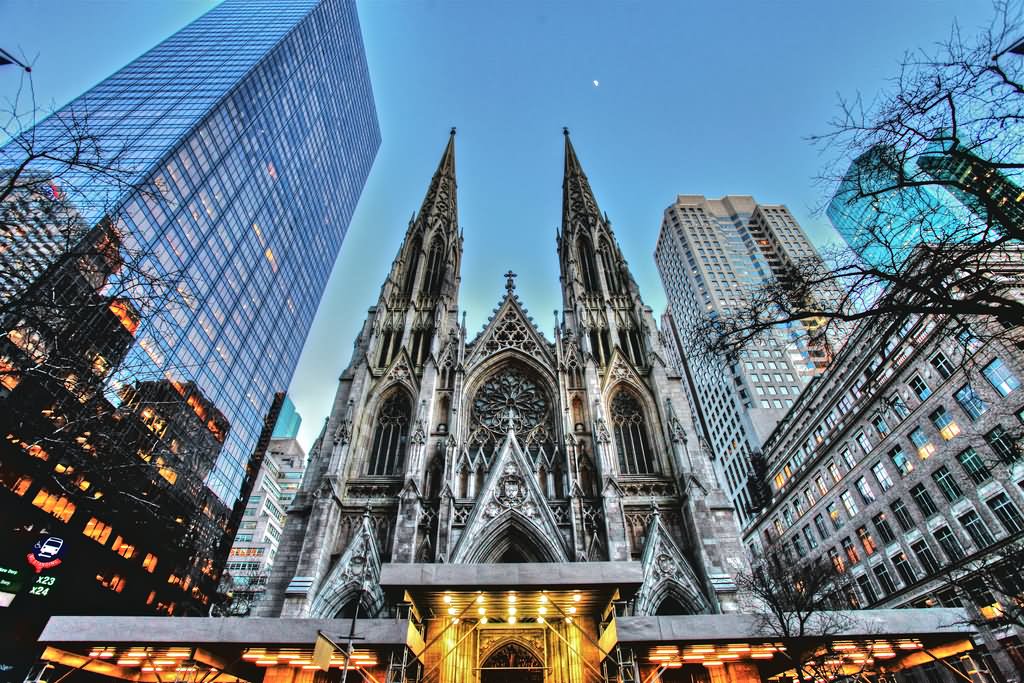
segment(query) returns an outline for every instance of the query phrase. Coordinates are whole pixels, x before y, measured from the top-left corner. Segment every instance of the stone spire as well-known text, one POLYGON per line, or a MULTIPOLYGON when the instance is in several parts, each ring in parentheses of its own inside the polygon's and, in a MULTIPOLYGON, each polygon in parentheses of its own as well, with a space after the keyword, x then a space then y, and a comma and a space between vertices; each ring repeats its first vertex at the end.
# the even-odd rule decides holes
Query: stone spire
POLYGON ((455 145, 456 128, 452 127, 450 131, 450 136, 421 207, 416 222, 421 229, 433 225, 435 220, 443 223, 446 228, 452 230, 457 230, 458 222, 456 194, 455 145))
POLYGON ((601 215, 589 183, 576 154, 571 141, 568 128, 563 128, 565 143, 565 157, 563 181, 563 196, 562 233, 563 237, 574 232, 577 227, 588 226, 592 228, 600 221, 601 215))

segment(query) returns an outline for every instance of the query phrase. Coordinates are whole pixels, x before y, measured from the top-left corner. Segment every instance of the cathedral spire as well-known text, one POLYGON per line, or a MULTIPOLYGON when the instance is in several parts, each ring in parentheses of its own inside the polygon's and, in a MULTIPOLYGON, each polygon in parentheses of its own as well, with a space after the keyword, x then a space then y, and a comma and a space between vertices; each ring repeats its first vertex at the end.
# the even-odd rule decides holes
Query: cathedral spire
POLYGON ((579 161, 572 144, 568 128, 563 128, 565 143, 565 157, 563 181, 563 199, 562 234, 566 235, 575 229, 577 224, 593 226, 600 220, 600 213, 588 180, 579 161))
POLYGON ((424 228, 434 223, 433 219, 437 219, 444 223, 444 227, 449 230, 456 230, 458 225, 456 191, 457 187, 455 165, 455 141, 456 129, 452 126, 447 144, 432 179, 417 218, 420 227, 424 228))

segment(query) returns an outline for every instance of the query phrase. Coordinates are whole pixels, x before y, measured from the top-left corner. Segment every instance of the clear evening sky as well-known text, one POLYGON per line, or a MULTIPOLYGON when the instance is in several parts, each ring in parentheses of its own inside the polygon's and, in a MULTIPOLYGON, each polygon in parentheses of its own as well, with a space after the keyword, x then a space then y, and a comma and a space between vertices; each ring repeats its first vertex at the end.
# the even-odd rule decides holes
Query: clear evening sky
MULTIPOLYGON (((665 303, 652 255, 663 209, 679 194, 751 194, 761 202, 786 204, 818 245, 836 237, 818 210, 826 197, 814 180, 826 161, 805 137, 826 130, 839 94, 874 96, 893 74, 902 53, 945 38, 955 20, 971 35, 994 13, 988 0, 721 2, 580 2, 362 1, 358 5, 384 140, 308 339, 290 393, 304 419, 300 441, 310 447, 330 408, 338 376, 349 361, 353 341, 393 259, 411 214, 418 208, 451 126, 456 126, 460 221, 466 234, 461 299, 472 339, 503 293, 504 271, 519 272, 519 295, 549 339, 561 302, 554 240, 560 217, 563 126, 568 126, 601 208, 607 212, 647 303, 660 315, 665 303)), ((36 99, 46 107, 62 105, 213 6, 218 0, 0 0, 0 46, 33 62, 36 99)), ((0 97, 11 97, 20 79, 15 67, 0 67, 0 97)))

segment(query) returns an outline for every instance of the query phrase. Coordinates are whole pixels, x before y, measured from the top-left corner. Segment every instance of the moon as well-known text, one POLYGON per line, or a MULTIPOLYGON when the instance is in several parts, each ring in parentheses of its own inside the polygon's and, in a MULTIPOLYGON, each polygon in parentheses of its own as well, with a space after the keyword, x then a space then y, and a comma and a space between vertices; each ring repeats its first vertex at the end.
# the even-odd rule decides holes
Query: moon
POLYGON ((594 87, 599 87, 600 84, 598 80, 593 80, 592 82, 594 87))

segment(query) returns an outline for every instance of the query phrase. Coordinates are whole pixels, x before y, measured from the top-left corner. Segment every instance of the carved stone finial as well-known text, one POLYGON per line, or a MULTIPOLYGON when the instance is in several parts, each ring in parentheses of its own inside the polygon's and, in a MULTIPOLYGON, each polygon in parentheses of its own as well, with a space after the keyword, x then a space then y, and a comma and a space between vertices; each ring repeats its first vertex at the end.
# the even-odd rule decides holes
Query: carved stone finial
POLYGON ((506 277, 506 290, 511 293, 515 288, 515 283, 514 278, 516 278, 517 274, 510 270, 503 275, 506 277))
POLYGON ((569 136, 569 131, 568 127, 563 127, 563 133, 565 136, 569 136))
POLYGON ((450 130, 450 135, 454 136, 456 133, 456 127, 452 126, 450 130))

